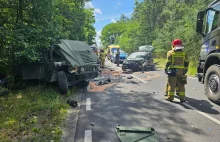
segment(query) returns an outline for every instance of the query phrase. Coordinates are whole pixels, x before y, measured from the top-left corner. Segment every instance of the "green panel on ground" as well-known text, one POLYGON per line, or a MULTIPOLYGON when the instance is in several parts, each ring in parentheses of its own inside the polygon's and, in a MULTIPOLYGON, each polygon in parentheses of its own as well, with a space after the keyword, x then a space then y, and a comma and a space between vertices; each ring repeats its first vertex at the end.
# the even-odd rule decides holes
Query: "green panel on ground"
POLYGON ((121 142, 158 142, 157 135, 157 134, 153 128, 145 128, 141 127, 133 128, 118 126, 116 126, 115 129, 116 133, 118 137, 121 142))

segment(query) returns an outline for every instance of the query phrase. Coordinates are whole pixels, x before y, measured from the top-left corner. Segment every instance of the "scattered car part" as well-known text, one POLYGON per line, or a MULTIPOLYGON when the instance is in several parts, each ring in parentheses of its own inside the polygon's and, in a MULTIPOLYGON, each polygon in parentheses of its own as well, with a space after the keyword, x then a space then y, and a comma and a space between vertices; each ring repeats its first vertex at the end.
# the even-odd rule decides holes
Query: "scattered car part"
POLYGON ((137 141, 146 142, 159 142, 156 131, 152 128, 133 128, 118 126, 116 126, 115 129, 115 131, 118 137, 121 142, 139 142, 137 141))
POLYGON ((132 76, 128 76, 127 79, 132 79, 133 77, 132 76))
POLYGON ((67 101, 67 105, 68 104, 73 107, 77 107, 78 105, 77 101, 74 100, 69 98, 67 101))

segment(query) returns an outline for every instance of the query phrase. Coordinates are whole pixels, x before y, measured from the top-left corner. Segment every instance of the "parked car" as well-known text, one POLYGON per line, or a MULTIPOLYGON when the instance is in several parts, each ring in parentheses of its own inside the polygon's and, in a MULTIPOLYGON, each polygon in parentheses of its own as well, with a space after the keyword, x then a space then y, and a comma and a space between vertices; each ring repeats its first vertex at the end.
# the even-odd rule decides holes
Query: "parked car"
MULTIPOLYGON (((126 58, 127 58, 128 54, 124 51, 120 49, 119 51, 120 53, 120 58, 119 56, 120 63, 123 63, 126 58)), ((113 55, 111 57, 111 62, 116 63, 116 55, 117 51, 116 49, 113 53, 113 55)))
POLYGON ((97 65, 98 58, 92 50, 86 43, 81 41, 65 40, 61 40, 60 43, 55 45, 49 49, 43 51, 39 51, 39 58, 37 62, 27 62, 23 63, 17 67, 17 74, 21 76, 25 80, 42 80, 48 82, 58 82, 60 92, 63 94, 66 94, 68 90, 68 86, 72 86, 78 83, 85 82, 85 84, 88 84, 89 80, 98 77, 98 63, 97 65))
POLYGON ((127 57, 127 59, 123 62, 122 66, 122 70, 125 71, 127 69, 131 69, 133 71, 138 71, 149 70, 153 70, 155 69, 155 65, 153 61, 152 54, 149 52, 136 52, 134 53, 133 53, 127 57))

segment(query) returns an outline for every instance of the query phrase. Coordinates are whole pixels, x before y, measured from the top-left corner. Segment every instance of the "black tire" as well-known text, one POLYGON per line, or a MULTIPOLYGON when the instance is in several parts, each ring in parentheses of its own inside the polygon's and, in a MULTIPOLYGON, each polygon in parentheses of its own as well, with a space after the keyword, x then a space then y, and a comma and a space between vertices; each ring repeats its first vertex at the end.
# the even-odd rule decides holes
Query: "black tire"
POLYGON ((220 65, 215 64, 215 65, 210 66, 207 71, 205 77, 204 85, 205 91, 206 96, 212 101, 216 103, 218 103, 220 99, 220 65))
POLYGON ((57 73, 58 79, 59 90, 61 94, 67 94, 68 90, 68 86, 66 73, 64 71, 60 71, 57 73))

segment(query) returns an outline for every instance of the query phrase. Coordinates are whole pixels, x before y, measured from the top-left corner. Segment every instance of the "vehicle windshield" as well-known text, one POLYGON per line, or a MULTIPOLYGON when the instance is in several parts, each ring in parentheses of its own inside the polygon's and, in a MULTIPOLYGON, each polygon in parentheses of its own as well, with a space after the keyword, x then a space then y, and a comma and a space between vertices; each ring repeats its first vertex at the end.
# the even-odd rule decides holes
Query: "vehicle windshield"
POLYGON ((118 48, 111 48, 111 52, 117 51, 118 48))
POLYGON ((140 48, 139 46, 139 51, 143 51, 152 52, 154 48, 153 46, 141 46, 140 48))
POLYGON ((145 58, 146 54, 147 53, 132 53, 128 58, 128 59, 135 58, 145 58))

